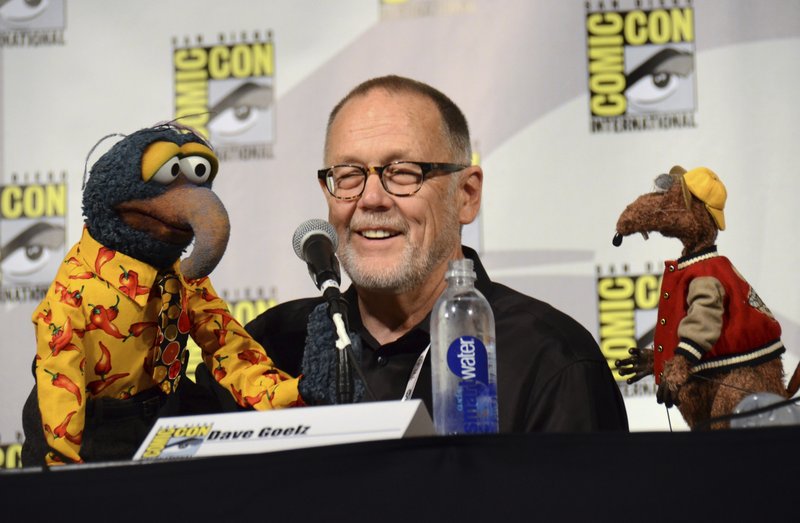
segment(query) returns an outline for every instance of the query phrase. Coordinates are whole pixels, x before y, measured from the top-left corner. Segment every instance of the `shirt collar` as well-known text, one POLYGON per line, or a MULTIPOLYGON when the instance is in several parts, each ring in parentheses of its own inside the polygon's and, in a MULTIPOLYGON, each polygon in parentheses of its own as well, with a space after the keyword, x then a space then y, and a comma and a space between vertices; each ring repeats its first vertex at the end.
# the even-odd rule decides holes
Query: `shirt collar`
POLYGON ((158 271, 153 267, 141 261, 117 251, 105 247, 92 237, 85 226, 79 243, 80 255, 85 263, 96 277, 117 289, 127 297, 143 307, 146 303, 149 295, 149 290, 153 287, 158 271))
POLYGON ((684 269, 696 263, 718 256, 717 250, 717 246, 714 245, 710 247, 694 253, 689 254, 677 260, 677 266, 678 270, 684 269))

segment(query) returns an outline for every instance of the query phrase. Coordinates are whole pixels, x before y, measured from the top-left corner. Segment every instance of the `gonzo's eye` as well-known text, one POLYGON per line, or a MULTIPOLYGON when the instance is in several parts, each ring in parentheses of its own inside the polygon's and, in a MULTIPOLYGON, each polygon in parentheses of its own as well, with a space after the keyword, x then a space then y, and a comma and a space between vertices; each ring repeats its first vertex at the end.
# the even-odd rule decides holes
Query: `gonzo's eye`
POLYGON ((181 166, 180 159, 176 156, 166 161, 157 171, 151 179, 163 185, 167 185, 173 182, 181 172, 181 166))
POLYGON ((184 174, 190 182, 197 184, 201 184, 207 181, 211 175, 212 171, 211 161, 199 155, 184 157, 180 161, 181 168, 184 174))

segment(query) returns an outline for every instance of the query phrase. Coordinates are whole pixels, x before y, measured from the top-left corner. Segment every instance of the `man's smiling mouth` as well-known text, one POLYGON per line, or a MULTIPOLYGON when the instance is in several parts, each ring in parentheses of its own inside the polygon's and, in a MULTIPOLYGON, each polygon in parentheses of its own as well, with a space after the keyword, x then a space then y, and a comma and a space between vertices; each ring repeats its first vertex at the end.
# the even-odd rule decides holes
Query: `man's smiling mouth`
POLYGON ((399 235, 399 233, 394 231, 380 230, 365 230, 363 231, 359 231, 359 234, 364 237, 370 239, 383 239, 388 238, 399 235))

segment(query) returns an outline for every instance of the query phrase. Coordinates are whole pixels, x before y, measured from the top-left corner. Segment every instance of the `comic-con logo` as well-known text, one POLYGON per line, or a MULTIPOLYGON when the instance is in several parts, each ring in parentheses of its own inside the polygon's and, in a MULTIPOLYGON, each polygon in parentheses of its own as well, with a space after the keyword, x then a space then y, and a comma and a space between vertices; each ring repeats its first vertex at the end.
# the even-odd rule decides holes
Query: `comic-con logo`
POLYGON ((52 173, 48 183, 26 182, 0 186, 0 301, 20 302, 42 299, 60 265, 65 251, 66 237, 66 211, 67 191, 65 181, 54 181, 52 173))
POLYGON ((0 47, 16 47, 29 46, 64 45, 65 11, 65 0, 0 0, 0 47))
POLYGON ((19 443, 13 443, 11 444, 0 444, 0 470, 5 469, 9 469, 22 468, 21 455, 22 445, 19 443))
POLYGON ((628 357, 628 349, 633 348, 652 348, 661 284, 661 275, 646 272, 642 274, 632 275, 623 270, 621 275, 612 266, 605 274, 598 274, 597 283, 599 335, 600 347, 617 381, 624 382, 625 378, 621 377, 615 368, 614 361, 628 357))
POLYGON ((194 127, 215 146, 215 152, 221 161, 234 160, 252 160, 272 157, 275 137, 274 47, 271 32, 262 38, 257 32, 251 41, 226 43, 223 37, 218 45, 203 45, 200 37, 196 46, 185 40, 181 47, 174 41, 173 57, 175 86, 175 117, 185 124, 194 127))
POLYGON ((599 10, 592 10, 590 2, 585 21, 587 38, 588 80, 592 132, 617 132, 694 127, 696 106, 694 9, 690 6, 681 6, 678 0, 668 7, 642 6, 656 2, 636 1, 631 10, 619 10, 620 1, 611 3, 614 10, 605 10, 601 1, 599 10))
POLYGON ((194 456, 209 434, 213 424, 198 424, 182 426, 163 427, 158 430, 143 452, 142 459, 161 459, 188 458, 194 456))

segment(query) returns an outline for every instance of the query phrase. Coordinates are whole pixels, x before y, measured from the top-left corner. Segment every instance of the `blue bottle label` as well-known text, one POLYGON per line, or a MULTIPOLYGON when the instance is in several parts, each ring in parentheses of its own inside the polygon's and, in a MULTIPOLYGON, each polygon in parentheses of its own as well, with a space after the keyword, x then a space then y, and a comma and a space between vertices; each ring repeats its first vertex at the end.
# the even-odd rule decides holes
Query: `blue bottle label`
POLYGON ((472 336, 462 336, 454 340, 450 345, 447 352, 447 359, 449 370, 461 380, 476 381, 484 385, 488 385, 488 361, 486 348, 481 340, 472 336))
POLYGON ((455 397, 455 413, 460 429, 456 432, 473 433, 497 432, 496 403, 496 393, 494 385, 489 383, 489 370, 487 349, 480 339, 470 336, 462 336, 454 340, 448 347, 447 356, 448 369, 459 379, 455 397))

